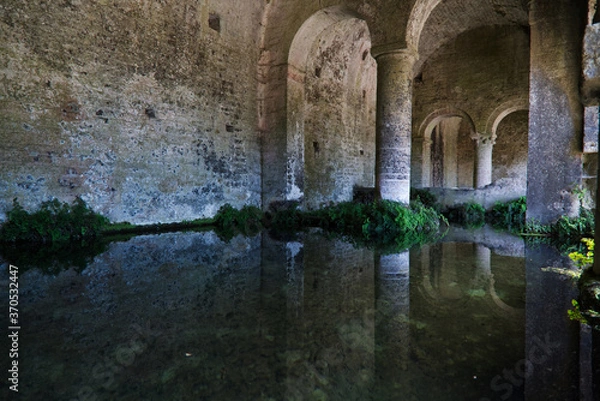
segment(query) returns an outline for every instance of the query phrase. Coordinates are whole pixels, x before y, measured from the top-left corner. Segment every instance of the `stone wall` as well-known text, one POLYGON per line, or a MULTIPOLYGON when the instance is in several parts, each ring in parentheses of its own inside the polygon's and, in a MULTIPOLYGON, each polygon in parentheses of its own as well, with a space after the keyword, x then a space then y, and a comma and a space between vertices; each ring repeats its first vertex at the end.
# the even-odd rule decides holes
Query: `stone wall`
POLYGON ((163 222, 212 216, 225 201, 237 206, 260 203, 260 151, 256 131, 256 66, 258 57, 257 30, 261 15, 260 3, 235 1, 113 0, 48 2, 39 0, 25 2, 6 0, 0 6, 0 158, 0 214, 17 198, 28 208, 35 208, 42 201, 54 198, 69 202, 79 195, 94 209, 114 220, 138 223, 163 222))

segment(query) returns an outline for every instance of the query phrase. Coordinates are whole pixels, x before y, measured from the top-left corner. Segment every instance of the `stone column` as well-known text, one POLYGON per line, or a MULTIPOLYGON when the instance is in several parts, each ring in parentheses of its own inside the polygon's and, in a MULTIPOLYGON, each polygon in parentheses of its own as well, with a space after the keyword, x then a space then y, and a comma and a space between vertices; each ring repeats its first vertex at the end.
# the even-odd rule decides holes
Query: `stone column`
POLYGON ((377 62, 377 112, 376 163, 376 187, 381 198, 405 203, 409 203, 410 191, 411 133, 412 129, 412 78, 413 66, 417 56, 415 52, 408 49, 380 49, 373 49, 373 54, 377 62))
POLYGON ((582 42, 587 10, 587 0, 532 0, 530 4, 530 73, 529 144, 527 182, 527 217, 543 224, 551 223, 563 215, 577 215, 579 211, 579 203, 572 192, 573 187, 580 184, 583 170, 582 165, 582 149, 581 140, 583 129, 583 109, 579 88, 582 71, 582 42))
POLYGON ((492 183, 492 158, 493 146, 495 143, 495 136, 481 133, 477 133, 471 137, 476 141, 477 151, 477 157, 475 169, 475 188, 482 188, 492 183))

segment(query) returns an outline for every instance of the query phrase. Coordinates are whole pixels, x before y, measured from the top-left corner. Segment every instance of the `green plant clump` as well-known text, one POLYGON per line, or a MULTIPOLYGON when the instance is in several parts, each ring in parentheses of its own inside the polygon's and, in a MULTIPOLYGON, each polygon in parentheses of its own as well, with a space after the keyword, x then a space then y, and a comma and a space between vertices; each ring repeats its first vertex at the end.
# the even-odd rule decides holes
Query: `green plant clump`
POLYGON ((468 227, 480 227, 485 224, 485 220, 486 212, 483 206, 474 202, 470 202, 468 203, 460 204, 448 209, 444 214, 448 219, 451 222, 467 226, 468 227))
POLYGON ((395 243, 404 245, 421 241, 430 234, 437 232, 444 218, 433 209, 425 206, 419 202, 415 202, 410 206, 406 206, 400 203, 387 200, 380 200, 367 204, 344 202, 310 213, 305 219, 313 225, 342 234, 361 238, 366 241, 382 245, 395 243))
POLYGON ((229 240, 239 233, 246 235, 253 235, 259 232, 263 227, 263 213, 258 207, 246 205, 240 211, 227 203, 220 208, 215 217, 214 222, 216 228, 217 234, 226 240, 229 240))
POLYGON ((594 249, 595 241, 591 238, 584 238, 580 241, 586 246, 587 250, 582 252, 576 251, 569 253, 569 257, 580 270, 577 277, 581 303, 576 300, 572 300, 572 304, 573 308, 567 311, 570 319, 586 324, 590 324, 595 330, 600 330, 600 314, 597 310, 600 305, 600 282, 597 277, 593 274, 591 267, 594 262, 594 249))
POLYGON ((592 265, 594 258, 594 239, 588 238, 583 238, 581 241, 586 245, 587 249, 585 253, 577 251, 572 252, 568 255, 571 260, 575 263, 575 265, 581 269, 585 269, 592 265))
POLYGON ((578 241, 582 238, 587 237, 593 237, 595 222, 593 211, 586 209, 582 209, 579 216, 575 217, 561 216, 551 227, 550 233, 553 238, 560 242, 569 242, 578 241))
POLYGON ((302 211, 298 209, 298 202, 294 201, 288 202, 280 202, 276 204, 272 204, 268 213, 267 213, 269 222, 267 223, 274 233, 274 231, 279 233, 286 232, 291 232, 300 230, 306 225, 305 221, 307 217, 302 211))
POLYGON ((577 300, 573 299, 571 303, 573 307, 572 309, 567 310, 568 315, 570 320, 578 321, 579 322, 584 324, 588 324, 588 321, 585 316, 584 312, 582 312, 579 304, 577 300))
POLYGON ((82 199, 76 198, 73 204, 63 203, 56 199, 42 203, 38 211, 31 213, 27 211, 14 198, 12 209, 7 212, 7 220, 0 229, 0 242, 61 243, 97 237, 109 222, 107 218, 90 210, 82 199))
POLYGON ((424 206, 429 207, 438 211, 440 210, 440 207, 436 195, 425 189, 417 188, 411 188, 410 196, 411 202, 421 202, 424 206))
POLYGON ((527 211, 526 197, 523 196, 515 200, 504 203, 498 201, 486 215, 486 220, 495 227, 506 229, 513 231, 521 230, 525 227, 526 221, 526 209, 527 211))

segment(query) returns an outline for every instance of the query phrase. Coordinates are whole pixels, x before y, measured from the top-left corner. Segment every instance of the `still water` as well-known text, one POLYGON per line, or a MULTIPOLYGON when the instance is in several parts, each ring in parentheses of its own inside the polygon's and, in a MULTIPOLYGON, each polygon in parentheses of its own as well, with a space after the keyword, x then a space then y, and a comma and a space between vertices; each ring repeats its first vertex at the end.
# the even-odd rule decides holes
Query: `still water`
MULTIPOLYGON (((476 232, 454 229, 442 241, 405 252, 386 255, 312 232, 290 241, 273 240, 266 233, 248 239, 239 235, 226 244, 211 232, 177 233, 136 237, 124 242, 114 242, 82 270, 68 267, 51 275, 33 267, 19 272, 19 398, 3 385, 1 398, 27 400, 366 400, 451 401, 474 400, 595 400, 587 375, 592 371, 591 334, 568 320, 566 312, 577 292, 574 284, 560 275, 542 270, 546 266, 569 267, 568 260, 546 246, 527 247, 521 239, 487 229, 476 232)), ((2 261, 2 290, 8 289, 8 261, 2 261)))

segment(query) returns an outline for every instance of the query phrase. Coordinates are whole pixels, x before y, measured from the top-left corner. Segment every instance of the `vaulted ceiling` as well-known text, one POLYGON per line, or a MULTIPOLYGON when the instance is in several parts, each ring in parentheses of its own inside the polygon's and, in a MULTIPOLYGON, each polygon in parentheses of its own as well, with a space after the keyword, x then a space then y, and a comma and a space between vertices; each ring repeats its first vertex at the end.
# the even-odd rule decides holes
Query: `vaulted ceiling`
POLYGON ((414 70, 419 71, 421 65, 442 46, 463 33, 480 27, 489 26, 511 25, 524 28, 528 28, 528 9, 527 0, 442 0, 433 10, 425 22, 418 42, 419 62, 414 70))

